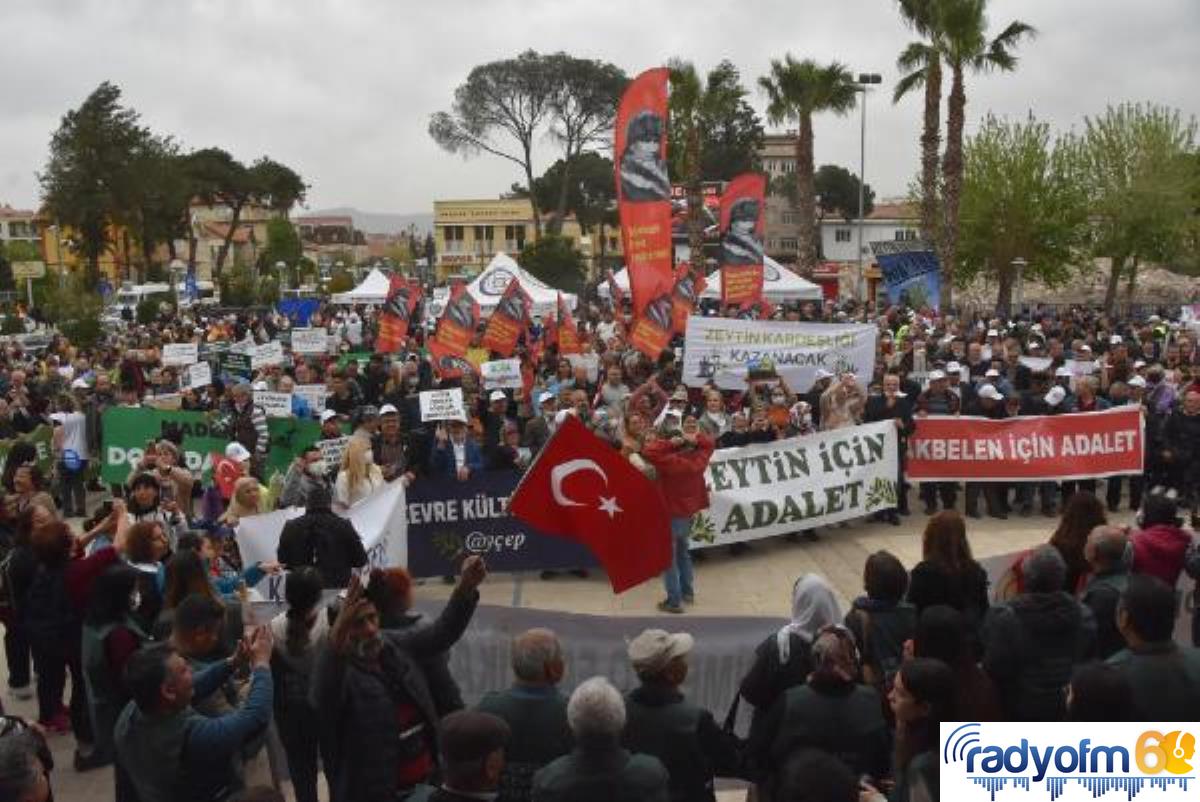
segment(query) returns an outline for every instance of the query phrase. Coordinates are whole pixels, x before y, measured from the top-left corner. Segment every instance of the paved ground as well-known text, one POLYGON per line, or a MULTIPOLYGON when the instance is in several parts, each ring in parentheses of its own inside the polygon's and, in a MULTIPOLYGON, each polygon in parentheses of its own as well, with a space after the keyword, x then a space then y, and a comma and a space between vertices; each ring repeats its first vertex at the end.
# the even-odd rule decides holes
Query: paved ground
MULTIPOLYGON (((863 522, 821 530, 821 541, 793 543, 778 537, 755 544, 750 552, 733 558, 723 549, 710 550, 708 558, 697 567, 697 604, 690 610, 699 615, 759 615, 786 616, 790 613, 790 592, 796 578, 806 572, 819 572, 828 578, 845 602, 861 593, 861 572, 867 554, 882 549, 889 550, 910 567, 920 559, 924 515, 902 519, 902 526, 863 522)), ((655 603, 663 597, 661 584, 653 581, 615 598, 602 575, 581 579, 565 575, 544 582, 535 576, 491 576, 481 590, 485 603, 576 612, 618 615, 652 615, 655 603)), ((976 558, 1005 554, 1047 540, 1057 521, 1040 517, 969 521, 968 534, 976 558)), ((73 740, 67 735, 50 739, 58 766, 52 776, 57 800, 107 802, 112 799, 111 769, 77 775, 71 767, 73 740)), ((32 701, 19 702, 8 696, 3 699, 5 710, 35 719, 37 709, 32 701)), ((435 599, 448 597, 449 587, 431 581, 418 590, 419 597, 435 599)), ((667 626, 686 627, 686 616, 670 616, 667 626)), ((743 799, 742 792, 723 792, 723 802, 743 799)), ((1131 513, 1114 516, 1114 524, 1132 523, 1131 513)), ((6 679, 6 668, 0 660, 0 675, 6 679)))

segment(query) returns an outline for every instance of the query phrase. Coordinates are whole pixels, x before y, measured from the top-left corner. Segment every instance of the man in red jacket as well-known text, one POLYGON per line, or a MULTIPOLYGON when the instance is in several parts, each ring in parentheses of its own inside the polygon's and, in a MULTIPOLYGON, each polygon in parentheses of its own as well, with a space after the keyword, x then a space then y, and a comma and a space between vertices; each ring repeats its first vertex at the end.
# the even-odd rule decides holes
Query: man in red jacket
POLYGON ((663 435, 647 445, 641 456, 656 469, 659 484, 664 494, 671 521, 673 558, 663 576, 667 598, 657 606, 662 612, 683 613, 682 604, 694 602, 693 569, 689 549, 689 540, 692 516, 709 506, 708 490, 705 484, 705 471, 714 447, 714 440, 700 431, 697 418, 689 413, 681 422, 679 416, 669 411, 662 424, 663 435))

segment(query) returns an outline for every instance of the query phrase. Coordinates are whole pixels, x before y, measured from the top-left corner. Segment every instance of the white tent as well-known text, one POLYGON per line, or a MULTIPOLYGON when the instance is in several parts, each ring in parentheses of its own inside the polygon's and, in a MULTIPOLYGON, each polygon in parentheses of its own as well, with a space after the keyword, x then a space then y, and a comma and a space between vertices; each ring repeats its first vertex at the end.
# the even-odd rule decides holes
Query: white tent
POLYGON ((359 304, 381 304, 385 302, 390 289, 390 280, 388 276, 378 269, 372 269, 368 275, 359 286, 346 292, 333 295, 333 303, 346 305, 359 304))
MULTIPOLYGON (((806 301, 820 301, 824 297, 820 286, 802 278, 769 257, 764 257, 764 294, 767 300, 772 303, 797 300, 806 301)), ((720 269, 707 276, 707 287, 700 297, 704 299, 720 299, 721 283, 720 269)), ((630 285, 627 267, 613 274, 616 284, 628 294, 630 285)), ((606 298, 609 293, 607 282, 602 280, 598 288, 600 294, 606 298)))
MULTIPOLYGON (((496 307, 512 279, 516 277, 520 285, 533 301, 532 315, 545 316, 555 313, 559 291, 546 285, 520 267, 516 261, 504 253, 497 253, 486 268, 466 288, 479 304, 481 316, 487 316, 496 307)), ((562 292, 562 296, 571 309, 575 308, 577 299, 574 294, 562 292)))

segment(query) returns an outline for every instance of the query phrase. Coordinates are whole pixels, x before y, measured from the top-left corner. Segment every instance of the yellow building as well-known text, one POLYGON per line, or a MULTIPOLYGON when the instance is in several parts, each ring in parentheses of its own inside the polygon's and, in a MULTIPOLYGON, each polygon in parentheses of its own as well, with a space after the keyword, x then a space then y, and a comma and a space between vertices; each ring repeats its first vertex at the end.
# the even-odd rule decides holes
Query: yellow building
MULTIPOLYGON (((436 274, 439 282, 454 274, 477 275, 497 253, 506 253, 515 258, 535 236, 532 205, 529 199, 508 198, 504 199, 450 200, 434 201, 434 234, 436 253, 436 274)), ((584 256, 590 271, 594 273, 593 258, 601 253, 598 232, 584 232, 575 218, 570 216, 564 220, 561 235, 571 240, 584 256)), ((609 226, 604 232, 605 240, 603 251, 606 256, 620 256, 620 230, 609 226)), ((547 216, 543 215, 542 222, 545 228, 547 216)))
MULTIPOLYGON (((57 225, 53 223, 44 223, 41 228, 41 247, 48 275, 63 272, 72 274, 86 270, 86 261, 75 244, 81 239, 79 233, 69 225, 57 225)), ((129 251, 129 261, 141 262, 141 247, 130 237, 126 240, 127 232, 125 227, 110 225, 108 229, 108 246, 99 258, 99 275, 115 287, 130 276, 126 256, 126 243, 129 251)))

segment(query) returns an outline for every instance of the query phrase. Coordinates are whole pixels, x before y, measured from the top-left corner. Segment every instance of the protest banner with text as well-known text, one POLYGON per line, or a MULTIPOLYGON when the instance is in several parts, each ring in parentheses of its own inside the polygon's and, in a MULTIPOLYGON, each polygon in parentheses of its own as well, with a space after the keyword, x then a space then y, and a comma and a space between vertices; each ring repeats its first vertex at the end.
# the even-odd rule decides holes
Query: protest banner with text
POLYGON ((163 345, 161 359, 163 366, 185 366, 195 364, 198 360, 198 345, 194 343, 172 343, 163 345))
POLYGON ((463 421, 467 420, 461 387, 438 390, 424 391, 419 394, 419 405, 422 421, 433 421, 452 420, 463 421))
POLYGON ((452 574, 462 556, 469 554, 483 554, 491 571, 537 571, 595 566, 595 559, 583 544, 542 533, 507 513, 508 502, 520 479, 516 471, 485 471, 471 476, 465 481, 440 477, 420 477, 407 490, 408 568, 415 577, 431 577, 452 574))
POLYGON ((941 285, 940 266, 937 254, 930 243, 912 240, 888 241, 871 242, 870 246, 882 272, 890 304, 904 304, 914 309, 931 308, 938 311, 940 305, 940 289, 941 285))
POLYGON ((693 519, 692 547, 711 547, 803 530, 861 517, 897 506, 897 430, 891 420, 750 446, 714 451, 706 471, 706 482, 710 491, 710 508, 693 519))
POLYGON ((1143 470, 1144 431, 1140 406, 1128 406, 1097 412, 991 420, 986 418, 933 416, 917 419, 916 431, 908 440, 906 475, 909 479, 927 481, 988 481, 1067 480, 1139 473, 1143 470))
POLYGON ((327 331, 323 328, 299 328, 291 330, 291 347, 294 354, 327 354, 329 350, 329 337, 327 331))
POLYGON ((749 368, 768 359, 793 391, 799 393, 807 392, 815 381, 817 369, 822 369, 837 374, 848 371, 854 373, 864 385, 870 380, 874 369, 876 330, 875 326, 742 320, 711 317, 693 316, 689 319, 686 333, 682 377, 687 385, 697 387, 713 382, 723 390, 745 389, 749 368))
POLYGON ((514 358, 481 363, 481 376, 486 390, 499 389, 518 389, 523 387, 523 379, 520 359, 514 358))

